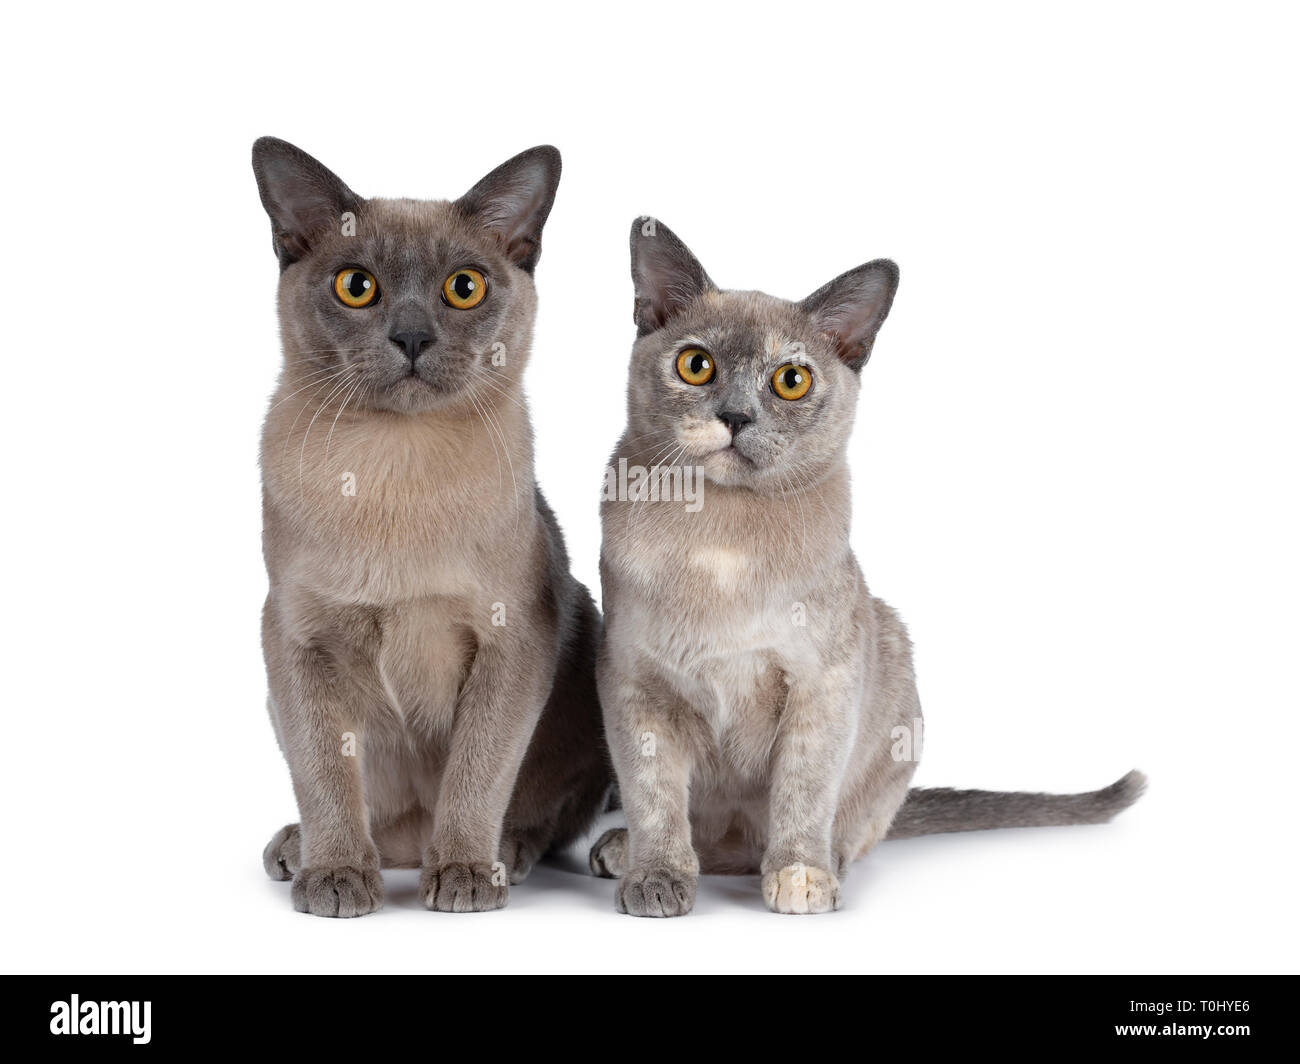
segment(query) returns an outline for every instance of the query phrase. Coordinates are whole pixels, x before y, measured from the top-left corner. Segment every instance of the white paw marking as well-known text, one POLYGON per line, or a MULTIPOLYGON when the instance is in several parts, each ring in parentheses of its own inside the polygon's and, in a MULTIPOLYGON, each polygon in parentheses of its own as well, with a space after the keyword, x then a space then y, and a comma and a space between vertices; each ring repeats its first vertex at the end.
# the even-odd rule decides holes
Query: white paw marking
POLYGON ((762 878, 762 892, 766 905, 774 912, 789 914, 812 914, 832 911, 840 906, 840 884, 833 873, 816 867, 796 863, 766 874, 762 878))

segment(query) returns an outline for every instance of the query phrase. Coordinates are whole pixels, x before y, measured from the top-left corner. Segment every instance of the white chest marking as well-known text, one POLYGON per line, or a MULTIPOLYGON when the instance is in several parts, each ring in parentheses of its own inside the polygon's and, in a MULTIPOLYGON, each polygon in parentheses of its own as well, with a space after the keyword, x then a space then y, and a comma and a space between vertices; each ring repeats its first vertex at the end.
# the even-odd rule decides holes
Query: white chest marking
POLYGON ((691 558, 693 565, 708 573, 722 591, 734 591, 739 589, 749 570, 750 560, 746 554, 730 548, 718 547, 709 548, 705 547, 692 552, 691 558))

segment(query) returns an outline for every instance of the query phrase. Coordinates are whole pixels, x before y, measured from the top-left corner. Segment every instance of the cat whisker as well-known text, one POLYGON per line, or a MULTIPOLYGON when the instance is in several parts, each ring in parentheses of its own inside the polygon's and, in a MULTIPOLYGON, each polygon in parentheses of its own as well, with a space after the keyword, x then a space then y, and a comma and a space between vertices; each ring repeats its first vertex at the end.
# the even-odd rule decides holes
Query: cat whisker
POLYGON ((780 473, 780 479, 783 485, 789 487, 787 498, 792 496, 798 508, 800 519, 800 534, 798 555, 801 562, 805 560, 807 548, 807 530, 806 515, 802 499, 802 488, 797 488, 793 482, 793 474, 780 473))
POLYGON ((467 392, 466 397, 475 410, 479 422, 488 435, 493 451, 497 466, 497 477, 498 495, 503 488, 502 475, 501 455, 496 436, 492 432, 484 415, 482 407, 476 398, 472 394, 467 392))
POLYGON ((286 433, 284 437, 284 444, 282 450, 282 457, 287 451, 289 445, 294 437, 296 426, 307 407, 320 393, 346 374, 348 370, 341 370, 337 373, 329 376, 322 380, 313 382, 298 391, 303 391, 314 386, 315 390, 309 397, 303 401, 302 405, 286 433))
POLYGON ((515 503, 515 520, 514 533, 517 534, 518 527, 519 495, 508 440, 503 430, 495 420, 485 404, 481 404, 476 401, 475 405, 489 426, 491 430, 495 432, 500 441, 509 468, 512 485, 512 498, 515 503))
POLYGON ((303 442, 300 451, 298 475, 300 493, 301 497, 304 491, 303 486, 303 480, 306 448, 310 433, 315 421, 321 412, 332 402, 335 395, 340 393, 351 381, 347 377, 336 383, 324 400, 319 406, 309 422, 304 434, 303 442))
POLYGON ((482 381, 489 388, 518 407, 522 412, 527 413, 527 407, 513 394, 492 378, 490 374, 482 370, 477 370, 474 375, 474 379, 482 381))
POLYGON ((324 456, 328 458, 331 440, 334 429, 339 419, 350 401, 362 386, 362 382, 359 377, 352 385, 344 399, 332 423, 328 434, 324 451, 324 456))
POLYGON ((314 379, 275 402, 268 410, 268 414, 293 397, 310 388, 317 385, 322 385, 329 379, 335 376, 339 376, 349 371, 346 367, 341 369, 326 371, 321 374, 314 374, 314 379))
MULTIPOLYGON (((653 457, 646 462, 645 469, 650 470, 656 470, 666 466, 671 468, 676 460, 684 452, 686 445, 674 439, 656 451, 653 457), (666 462, 661 460, 666 455, 672 455, 666 462)), ((628 499, 624 501, 628 508, 624 532, 627 539, 631 538, 633 518, 637 515, 636 506, 637 502, 649 502, 649 499, 628 499)))

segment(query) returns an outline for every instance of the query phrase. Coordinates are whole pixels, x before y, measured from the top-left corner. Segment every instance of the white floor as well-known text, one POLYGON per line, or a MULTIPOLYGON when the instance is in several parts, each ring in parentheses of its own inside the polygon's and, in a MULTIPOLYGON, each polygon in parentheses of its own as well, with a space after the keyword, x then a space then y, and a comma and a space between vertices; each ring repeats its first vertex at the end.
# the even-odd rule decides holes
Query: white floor
MULTIPOLYGON (((1295 931, 1276 924, 1274 914, 1288 911, 1291 886, 1241 862, 1246 844, 1193 845, 1198 829, 1159 826, 1174 799, 1157 785, 1140 805, 1112 825, 937 837, 886 844, 852 871, 841 912, 817 917, 776 916, 765 911, 753 878, 705 877, 692 915, 676 920, 637 920, 614 912, 612 882, 590 878, 577 854, 539 867, 501 912, 452 916, 425 911, 416 894, 416 871, 388 871, 386 908, 359 920, 324 920, 292 912, 288 884, 265 879, 256 860, 262 837, 243 839, 242 853, 216 853, 200 864, 187 863, 155 839, 104 879, 83 863, 45 873, 46 893, 7 929, 4 967, 12 970, 114 972, 730 972, 778 974, 828 972, 1219 972, 1295 970, 1295 931)), ((233 848, 239 833, 230 830, 220 841, 233 848)), ((123 849, 133 846, 132 832, 122 833, 123 849)))

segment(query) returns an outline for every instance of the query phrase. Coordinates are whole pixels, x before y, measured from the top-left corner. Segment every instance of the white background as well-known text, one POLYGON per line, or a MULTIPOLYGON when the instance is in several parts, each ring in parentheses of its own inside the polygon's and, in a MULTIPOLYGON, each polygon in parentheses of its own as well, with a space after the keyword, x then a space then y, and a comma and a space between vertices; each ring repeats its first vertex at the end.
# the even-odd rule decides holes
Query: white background
POLYGON ((3 968, 20 971, 861 971, 1226 972, 1296 970, 1297 326, 1296 22, 1284 5, 771 5, 514 6, 494 3, 275 6, 24 8, 6 29, 4 516, 3 968), (390 874, 387 908, 359 921, 327 921, 293 913, 287 885, 265 879, 259 853, 273 830, 296 817, 288 777, 266 719, 258 617, 263 595, 256 437, 279 362, 273 302, 277 271, 247 155, 265 132, 299 143, 364 195, 456 196, 504 158, 541 141, 560 146, 566 167, 537 275, 541 304, 528 383, 538 446, 538 475, 565 528, 578 577, 596 586, 600 471, 623 422, 624 371, 633 333, 626 244, 631 217, 653 212, 689 242, 719 284, 800 298, 842 270, 881 255, 901 263, 902 287, 867 371, 854 440, 855 546, 873 589, 899 608, 911 626, 928 726, 920 784, 1068 790, 1101 786, 1135 765, 1151 776, 1149 796, 1111 826, 944 837, 885 845, 852 871, 841 913, 799 920, 765 912, 754 879, 706 879, 691 917, 649 922, 615 914, 612 883, 586 878, 577 859, 541 868, 497 914, 450 916, 422 910, 412 873, 390 874))

